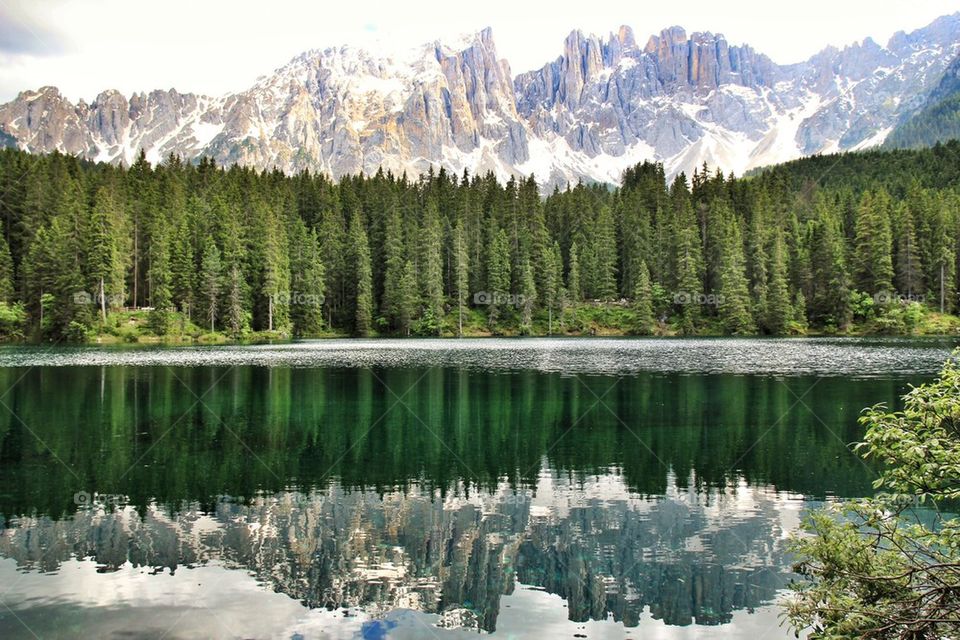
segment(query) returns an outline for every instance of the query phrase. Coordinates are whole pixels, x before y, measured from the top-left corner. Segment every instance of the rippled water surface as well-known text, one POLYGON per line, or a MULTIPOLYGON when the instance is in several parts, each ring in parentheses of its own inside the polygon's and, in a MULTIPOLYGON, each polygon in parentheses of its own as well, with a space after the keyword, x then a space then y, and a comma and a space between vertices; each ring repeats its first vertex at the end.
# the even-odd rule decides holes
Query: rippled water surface
POLYGON ((272 345, 178 347, 174 348, 126 347, 100 348, 95 347, 61 348, 11 347, 0 349, 0 366, 149 366, 153 365, 184 366, 361 367, 453 367, 495 371, 528 370, 567 374, 626 374, 640 372, 758 374, 841 376, 874 376, 937 372, 955 343, 942 339, 817 338, 805 339, 558 339, 310 340, 272 345))
POLYGON ((786 541, 805 513, 829 499, 869 494, 875 471, 847 448, 862 435, 857 420, 861 408, 881 401, 895 407, 902 392, 932 377, 955 345, 944 340, 696 340, 547 339, 541 340, 333 340, 262 346, 183 348, 0 348, 0 638, 467 638, 482 632, 505 638, 787 638, 775 603, 791 580, 786 541))

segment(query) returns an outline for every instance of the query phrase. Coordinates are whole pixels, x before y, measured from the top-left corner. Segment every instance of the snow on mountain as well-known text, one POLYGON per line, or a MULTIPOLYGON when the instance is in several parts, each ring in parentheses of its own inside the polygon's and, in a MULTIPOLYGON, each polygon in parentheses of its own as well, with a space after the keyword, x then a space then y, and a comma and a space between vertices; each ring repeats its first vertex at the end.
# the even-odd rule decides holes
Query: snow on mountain
POLYGON ((211 97, 160 90, 128 97, 105 90, 90 103, 71 104, 52 86, 25 92, 0 108, 0 138, 30 152, 62 151, 97 161, 131 163, 142 148, 153 163, 174 152, 190 160, 206 155, 225 165, 235 163, 294 172, 305 169, 341 175, 385 169, 416 174, 438 165, 456 173, 492 171, 500 177, 535 174, 545 189, 576 180, 617 182, 623 170, 641 160, 662 160, 670 176, 706 164, 734 173, 811 154, 878 146, 896 125, 918 110, 960 50, 960 14, 953 14, 909 34, 900 32, 884 47, 868 39, 841 49, 829 47, 799 65, 778 65, 746 45, 730 45, 722 35, 667 28, 641 45, 627 26, 604 38, 575 31, 565 39, 560 56, 539 69, 513 76, 508 63, 498 57, 490 29, 445 42, 435 41, 398 56, 375 55, 351 46, 307 51, 240 93, 211 97))

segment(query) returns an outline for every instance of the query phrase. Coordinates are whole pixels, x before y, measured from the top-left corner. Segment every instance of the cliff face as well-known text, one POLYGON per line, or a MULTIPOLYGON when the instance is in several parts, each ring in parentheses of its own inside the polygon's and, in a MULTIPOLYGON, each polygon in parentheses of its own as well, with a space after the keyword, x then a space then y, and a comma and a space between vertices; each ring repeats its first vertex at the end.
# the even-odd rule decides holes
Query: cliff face
POLYGON ((381 168, 418 173, 438 164, 451 171, 494 172, 500 176, 535 173, 545 188, 577 179, 616 182, 623 169, 644 159, 663 160, 670 176, 705 163, 735 172, 818 152, 854 149, 881 143, 895 124, 922 105, 960 50, 960 14, 954 14, 910 34, 897 33, 885 47, 869 39, 842 49, 828 48, 800 64, 778 65, 748 46, 730 45, 722 35, 686 32, 680 27, 667 28, 640 45, 629 26, 603 38, 574 31, 565 39, 560 57, 538 69, 513 76, 508 64, 499 57, 489 28, 452 44, 430 43, 401 58, 378 57, 346 46, 304 53, 245 91, 216 98, 168 90, 130 96, 106 90, 89 103, 70 103, 52 86, 25 92, 0 108, 0 142, 34 152, 63 151, 93 160, 131 163, 142 148, 155 163, 173 152, 191 160, 207 154, 220 162, 296 171, 308 168, 338 176, 381 168))

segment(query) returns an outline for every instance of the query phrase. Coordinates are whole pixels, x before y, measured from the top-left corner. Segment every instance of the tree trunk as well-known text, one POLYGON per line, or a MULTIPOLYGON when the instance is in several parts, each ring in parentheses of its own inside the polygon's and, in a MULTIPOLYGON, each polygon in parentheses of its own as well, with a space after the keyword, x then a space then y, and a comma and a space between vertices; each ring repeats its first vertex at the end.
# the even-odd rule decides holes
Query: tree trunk
POLYGON ((138 241, 138 230, 135 224, 134 237, 133 278, 133 308, 138 309, 138 290, 139 268, 138 241))
POLYGON ((944 314, 945 306, 945 294, 944 271, 945 267, 944 263, 941 263, 940 270, 940 312, 944 314))
POLYGON ((99 283, 99 291, 101 311, 102 317, 102 321, 105 326, 106 323, 106 312, 105 291, 104 280, 101 276, 99 283))

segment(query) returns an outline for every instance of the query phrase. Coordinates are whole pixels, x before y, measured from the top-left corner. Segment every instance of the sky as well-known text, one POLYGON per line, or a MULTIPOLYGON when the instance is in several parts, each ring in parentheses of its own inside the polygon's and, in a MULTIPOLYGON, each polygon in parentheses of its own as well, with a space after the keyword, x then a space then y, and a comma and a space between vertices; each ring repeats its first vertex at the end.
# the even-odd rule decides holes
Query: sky
POLYGON ((14 98, 20 91, 54 84, 69 98, 91 100, 103 89, 117 89, 124 93, 174 88, 180 91, 216 95, 242 90, 305 50, 350 44, 387 54, 438 40, 450 42, 462 34, 492 27, 499 57, 507 59, 514 73, 538 68, 560 55, 564 38, 573 28, 604 36, 624 24, 633 28, 640 43, 667 26, 679 25, 691 31, 723 33, 731 44, 747 43, 779 63, 800 62, 829 44, 846 45, 870 36, 883 45, 896 30, 909 31, 924 26, 938 16, 960 11, 960 0, 912 0, 903 3, 880 0, 806 0, 783 3, 770 0, 695 0, 673 1, 613 0, 553 3, 507 0, 456 1, 342 0, 335 2, 180 0, 153 2, 122 0, 0 0, 0 103, 14 98))

